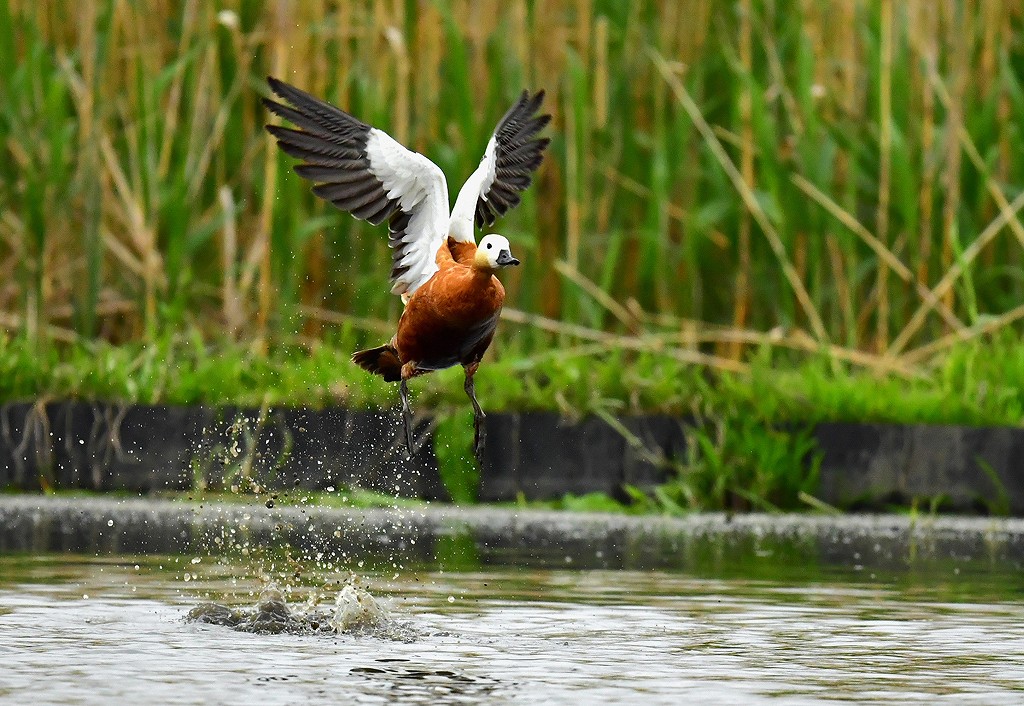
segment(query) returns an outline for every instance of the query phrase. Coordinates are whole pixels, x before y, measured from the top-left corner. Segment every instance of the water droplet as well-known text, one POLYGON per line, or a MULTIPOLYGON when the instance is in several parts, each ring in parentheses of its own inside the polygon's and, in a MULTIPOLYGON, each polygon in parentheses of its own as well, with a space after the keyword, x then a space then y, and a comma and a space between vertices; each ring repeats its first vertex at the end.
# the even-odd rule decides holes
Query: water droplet
POLYGON ((199 557, 194 557, 191 561, 192 564, 197 564, 201 563, 202 559, 199 557))
POLYGON ((453 603, 455 602, 455 598, 453 595, 449 595, 447 599, 449 603, 453 603))
POLYGON ((110 527, 111 527, 114 525, 114 521, 111 519, 110 518, 107 522, 107 526, 110 527))

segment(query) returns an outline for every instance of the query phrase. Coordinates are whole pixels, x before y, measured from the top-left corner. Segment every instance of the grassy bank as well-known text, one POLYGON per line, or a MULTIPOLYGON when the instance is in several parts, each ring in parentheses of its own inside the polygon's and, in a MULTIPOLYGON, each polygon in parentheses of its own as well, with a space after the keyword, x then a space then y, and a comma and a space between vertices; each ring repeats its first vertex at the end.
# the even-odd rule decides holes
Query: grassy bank
MULTIPOLYGON (((766 346, 750 360, 749 370, 714 374, 655 352, 617 350, 574 352, 557 348, 539 355, 507 354, 480 369, 477 391, 487 411, 555 409, 570 417, 599 415, 614 424, 619 416, 651 412, 691 417, 698 423, 688 430, 687 458, 668 461, 669 481, 649 495, 631 489, 634 510, 681 512, 700 509, 770 509, 816 507, 816 451, 809 429, 817 421, 860 421, 1019 426, 1024 420, 1024 351, 1013 337, 958 345, 933 369, 918 377, 877 376, 824 355, 808 358, 766 346)), ((153 404, 217 404, 259 407, 340 405, 361 408, 393 407, 397 402, 396 388, 364 373, 347 360, 358 339, 355 335, 311 348, 299 345, 275 347, 267 354, 229 342, 213 348, 196 339, 176 338, 145 345, 73 344, 39 353, 24 339, 0 339, 0 400, 62 399, 72 397, 153 404)), ((471 413, 462 391, 461 370, 448 370, 414 381, 413 406, 440 416, 436 449, 443 481, 454 499, 470 502, 475 496, 478 474, 471 457, 471 413)), ((620 506, 608 497, 564 498, 558 506, 573 509, 612 509, 620 506)))
MULTIPOLYGON (((1014 336, 958 345, 936 366, 915 377, 879 376, 823 354, 809 358, 766 347, 751 358, 749 370, 714 374, 657 353, 610 349, 599 352, 557 348, 535 354, 509 353, 480 367, 476 391, 488 411, 555 410, 572 419, 594 414, 622 415, 655 413, 709 418, 746 417, 761 423, 856 421, 1020 426, 1024 421, 1024 350, 1014 336)), ((148 404, 201 404, 384 408, 397 405, 397 388, 355 367, 348 359, 358 339, 354 336, 315 345, 276 346, 266 354, 232 342, 211 347, 197 338, 166 338, 152 343, 113 345, 101 342, 86 342, 40 349, 22 339, 0 338, 0 401, 78 398, 148 404)), ((458 367, 419 378, 411 386, 414 404, 421 409, 442 410, 467 407, 458 367)))

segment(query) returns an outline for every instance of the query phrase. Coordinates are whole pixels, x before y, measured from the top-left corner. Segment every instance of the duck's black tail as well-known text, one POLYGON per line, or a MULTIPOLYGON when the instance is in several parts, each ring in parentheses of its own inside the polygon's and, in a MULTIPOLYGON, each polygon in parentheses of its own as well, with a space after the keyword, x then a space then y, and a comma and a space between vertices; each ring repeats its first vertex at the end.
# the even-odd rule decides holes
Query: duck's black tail
POLYGON ((402 364, 396 349, 390 343, 376 348, 355 352, 352 356, 352 361, 362 368, 374 374, 381 375, 388 382, 400 381, 401 377, 401 370, 402 364))

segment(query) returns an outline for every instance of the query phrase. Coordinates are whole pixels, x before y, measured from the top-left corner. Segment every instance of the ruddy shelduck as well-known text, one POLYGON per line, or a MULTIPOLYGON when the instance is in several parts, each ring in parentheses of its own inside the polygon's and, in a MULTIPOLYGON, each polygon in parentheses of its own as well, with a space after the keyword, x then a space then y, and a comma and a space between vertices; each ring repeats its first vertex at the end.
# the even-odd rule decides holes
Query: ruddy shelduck
POLYGON ((497 125, 479 165, 461 189, 450 213, 447 185, 443 171, 423 155, 409 150, 384 132, 299 89, 271 77, 267 79, 272 91, 292 107, 265 98, 265 106, 300 129, 267 125, 282 150, 304 162, 294 167, 299 175, 316 183, 312 191, 338 208, 375 225, 388 221, 392 254, 391 291, 401 296, 405 305, 395 336, 387 344, 352 354, 354 363, 388 381, 399 381, 406 441, 410 455, 413 447, 407 380, 418 375, 461 364, 465 372, 465 390, 474 408, 474 453, 480 460, 484 439, 482 421, 485 416, 475 395, 474 375, 493 337, 506 292, 494 273, 518 263, 505 236, 489 233, 476 246, 474 228, 488 226, 520 202, 520 193, 529 186, 549 140, 536 137, 550 120, 550 114, 537 115, 545 94, 524 92, 497 125))

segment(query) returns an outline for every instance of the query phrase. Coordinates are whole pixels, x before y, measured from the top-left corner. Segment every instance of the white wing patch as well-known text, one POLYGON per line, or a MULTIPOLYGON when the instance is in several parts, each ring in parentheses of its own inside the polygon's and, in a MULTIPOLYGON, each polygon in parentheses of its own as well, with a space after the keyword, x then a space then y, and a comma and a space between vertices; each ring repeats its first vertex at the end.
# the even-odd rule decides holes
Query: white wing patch
POLYGON ((395 249, 392 292, 398 294, 411 294, 437 271, 436 256, 447 235, 448 217, 447 181, 439 167, 422 155, 407 149, 381 130, 372 128, 367 138, 366 151, 371 173, 380 181, 389 199, 396 201, 401 212, 392 222, 391 247, 395 249))
POLYGON ((450 233, 456 240, 464 242, 475 242, 473 221, 478 199, 485 197, 495 178, 495 166, 496 138, 493 134, 488 143, 483 157, 478 167, 465 182, 459 193, 450 218, 450 233))

